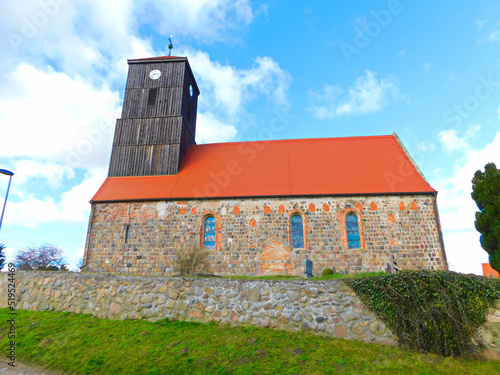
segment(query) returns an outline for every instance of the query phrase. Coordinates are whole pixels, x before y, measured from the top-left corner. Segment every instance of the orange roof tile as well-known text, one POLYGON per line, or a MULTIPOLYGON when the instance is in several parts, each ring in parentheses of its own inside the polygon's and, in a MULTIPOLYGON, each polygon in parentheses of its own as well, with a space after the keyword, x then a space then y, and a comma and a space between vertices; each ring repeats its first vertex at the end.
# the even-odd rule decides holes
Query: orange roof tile
POLYGON ((412 163, 394 135, 384 136, 282 140, 194 145, 190 147, 178 174, 165 176, 108 177, 92 199, 93 202, 104 201, 147 200, 225 197, 300 196, 321 196, 367 194, 416 193, 435 193, 434 189, 428 184, 412 163))
POLYGON ((500 276, 498 272, 492 268, 490 264, 488 263, 482 263, 483 273, 484 276, 488 277, 499 278, 500 276))

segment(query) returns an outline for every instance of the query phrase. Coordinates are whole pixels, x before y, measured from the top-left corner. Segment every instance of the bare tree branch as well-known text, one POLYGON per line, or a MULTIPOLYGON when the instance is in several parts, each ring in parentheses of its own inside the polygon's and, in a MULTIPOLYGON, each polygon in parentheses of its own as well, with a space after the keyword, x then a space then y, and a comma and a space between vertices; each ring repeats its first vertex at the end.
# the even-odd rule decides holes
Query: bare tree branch
POLYGON ((44 243, 37 245, 32 245, 23 250, 19 251, 16 255, 15 262, 19 270, 23 270, 46 269, 50 267, 62 267, 66 262, 62 255, 62 249, 49 243, 44 243))

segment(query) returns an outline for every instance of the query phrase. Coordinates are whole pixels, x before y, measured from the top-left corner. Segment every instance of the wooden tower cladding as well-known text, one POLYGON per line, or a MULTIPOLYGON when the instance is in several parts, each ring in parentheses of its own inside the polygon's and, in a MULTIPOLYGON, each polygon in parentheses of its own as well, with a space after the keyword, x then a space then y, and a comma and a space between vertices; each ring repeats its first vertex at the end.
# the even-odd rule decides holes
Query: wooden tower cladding
POLYGON ((197 102, 199 91, 187 59, 183 57, 168 57, 128 60, 129 70, 122 114, 116 125, 108 176, 112 177, 121 176, 144 176, 177 174, 190 145, 195 145, 197 102))

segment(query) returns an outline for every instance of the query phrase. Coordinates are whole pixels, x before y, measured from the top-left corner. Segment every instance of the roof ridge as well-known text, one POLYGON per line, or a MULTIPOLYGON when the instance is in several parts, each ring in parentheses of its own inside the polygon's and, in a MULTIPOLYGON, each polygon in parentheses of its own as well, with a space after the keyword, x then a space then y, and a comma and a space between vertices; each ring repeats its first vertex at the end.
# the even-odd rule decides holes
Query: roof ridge
POLYGON ((289 138, 285 139, 263 140, 241 141, 223 142, 219 142, 199 144, 193 145, 196 146, 219 145, 239 144, 246 143, 255 143, 259 142, 274 143, 286 142, 297 141, 314 141, 335 140, 339 140, 362 139, 385 138, 390 138, 394 135, 375 135, 373 136, 355 136, 335 137, 331 137, 301 138, 289 138))
POLYGON ((394 138, 395 138, 405 154, 408 158, 415 168, 416 170, 423 179, 426 182, 430 185, 429 181, 426 178, 418 166, 415 161, 412 157, 409 152, 404 145, 398 135, 397 135, 395 131, 393 134, 394 138))

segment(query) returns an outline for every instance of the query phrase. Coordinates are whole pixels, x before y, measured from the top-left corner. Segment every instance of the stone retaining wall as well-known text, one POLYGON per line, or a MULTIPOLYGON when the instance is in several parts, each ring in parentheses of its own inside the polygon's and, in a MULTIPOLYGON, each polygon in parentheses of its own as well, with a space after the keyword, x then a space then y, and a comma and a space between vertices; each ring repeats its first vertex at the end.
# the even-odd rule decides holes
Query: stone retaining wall
MULTIPOLYGON (((352 290, 343 281, 310 281, 292 280, 288 281, 212 279, 198 279, 126 276, 64 272, 17 271, 17 308, 30 311, 53 310, 92 314, 100 318, 113 319, 139 319, 156 320, 165 318, 201 322, 215 322, 223 324, 267 327, 292 331, 311 331, 349 339, 390 344, 396 344, 396 339, 383 323, 378 320, 372 312, 365 308, 352 290)), ((0 290, 6 290, 8 274, 0 274, 0 290)), ((0 293, 0 307, 7 307, 6 293, 0 293)))
MULTIPOLYGON (((200 279, 128 276, 64 272, 18 271, 16 275, 16 286, 17 308, 30 311, 50 310, 88 313, 100 318, 111 319, 146 319, 152 321, 165 318, 206 323, 211 322, 235 326, 256 326, 295 331, 309 331, 347 339, 393 345, 397 344, 397 339, 371 311, 364 307, 353 291, 341 280, 318 281, 296 280, 258 280, 200 279)), ((480 340, 486 345, 485 355, 491 359, 500 359, 500 306, 489 314, 488 321, 481 329, 480 340)), ((0 307, 6 307, 8 274, 0 273, 0 307)))

